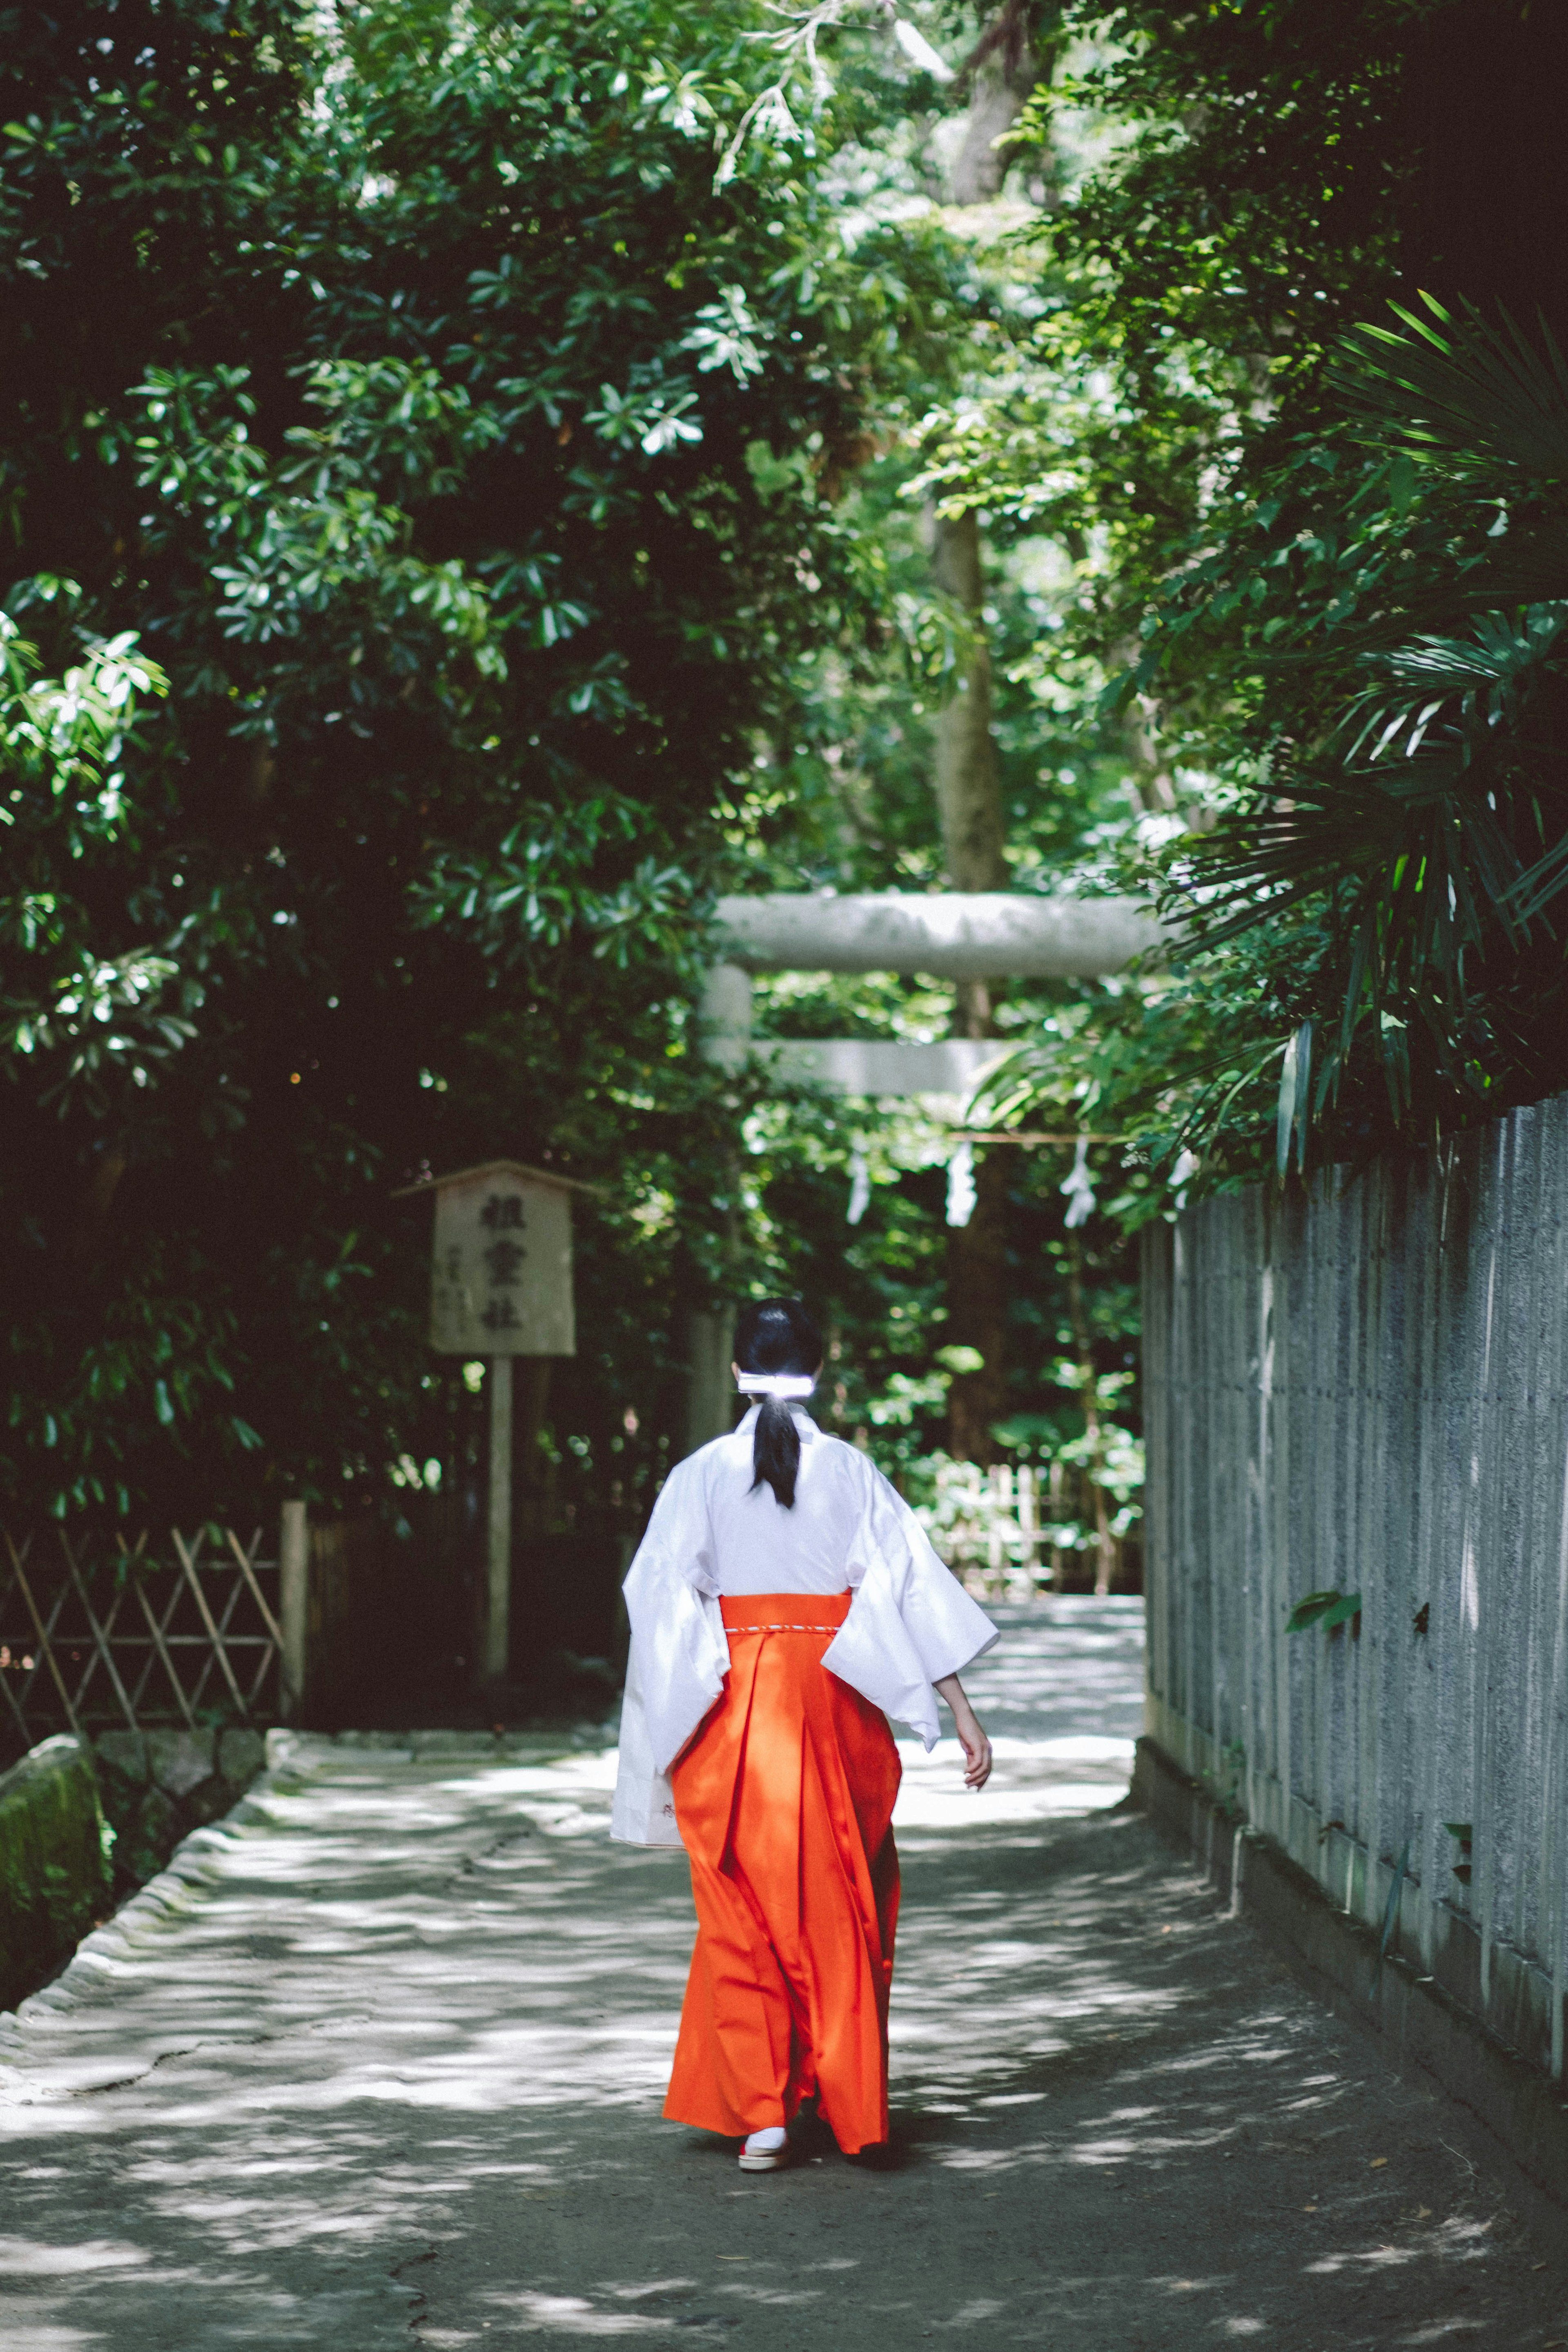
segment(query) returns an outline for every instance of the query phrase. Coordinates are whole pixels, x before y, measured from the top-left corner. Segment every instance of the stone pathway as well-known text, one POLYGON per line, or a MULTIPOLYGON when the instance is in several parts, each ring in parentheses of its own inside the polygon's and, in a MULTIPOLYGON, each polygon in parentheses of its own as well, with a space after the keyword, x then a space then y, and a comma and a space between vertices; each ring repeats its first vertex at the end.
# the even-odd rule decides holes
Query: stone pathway
POLYGON ((1561 2243, 1534 2242, 1457 2120, 1313 2006, 1137 1815, 1115 1810, 1137 1721, 1137 1604, 1055 1601, 1008 1613, 1009 1639, 972 1679, 1002 1751, 995 1788, 977 1801, 954 1792, 952 1754, 911 1762, 900 1814, 906 1890, 894 2011, 897 2168, 851 2167, 818 2140, 790 2174, 744 2179, 729 2147, 658 2118, 692 1929, 683 1856, 612 1848, 604 1836, 612 1759, 591 1749, 554 1757, 429 1735, 399 1748, 296 1739, 236 1815, 186 1843, 175 1868, 89 1941, 64 1979, 0 2025, 0 2341, 8 2352, 225 2352, 225 2347, 580 2347, 585 2338, 704 2336, 764 2352, 881 2351, 964 2337, 1082 2352, 1207 2346, 1568 2347, 1568 2282, 1561 2243))

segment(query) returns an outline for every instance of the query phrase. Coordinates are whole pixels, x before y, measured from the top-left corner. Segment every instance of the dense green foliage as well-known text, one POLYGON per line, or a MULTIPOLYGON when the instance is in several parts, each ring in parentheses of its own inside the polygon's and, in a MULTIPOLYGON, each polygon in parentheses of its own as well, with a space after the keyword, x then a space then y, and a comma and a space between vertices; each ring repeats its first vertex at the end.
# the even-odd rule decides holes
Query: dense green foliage
MULTIPOLYGON (((926 1452, 942 1429, 943 1140, 874 1141, 873 1207, 843 1251, 852 1124, 700 1066, 687 1017, 708 898, 736 882, 925 880, 937 872, 924 749, 955 625, 925 582, 904 429, 1002 333, 995 270, 933 212, 909 219, 908 85, 877 44, 852 43, 810 142, 743 112, 775 68, 734 12, 408 5, 384 10, 99 0, 67 17, 12 12, 5 63, 4 268, 18 334, 0 395, 0 436, 16 546, 8 611, 58 693, 13 683, 3 987, 11 1039, 3 1165, 9 1361, 5 1507, 162 1515, 262 1507, 277 1489, 393 1500, 475 1454, 476 1401, 423 1346, 429 1208, 394 1200, 401 1181, 507 1151, 601 1181, 580 1213, 580 1359, 557 1368, 544 1432, 548 1521, 631 1506, 682 1434, 684 1308, 747 1284, 803 1287, 832 1322, 843 1373, 834 1410, 894 1451, 926 1452), (29 741, 82 676, 97 694, 49 746, 29 741)), ((1113 785, 1092 740, 1064 743, 1027 668, 1048 612, 1023 572, 1003 583, 997 627, 1017 673, 1000 715, 1023 877, 1073 852, 1113 785), (1068 780, 1042 801, 1042 761, 1068 780)), ((1062 1278, 1020 1298, 1022 1404, 1072 1335, 1062 1278)), ((1062 1253, 1058 1168, 1020 1161, 1019 1254, 1062 1253)), ((868 986, 857 1003, 873 1028, 946 1026, 941 996, 868 986)), ((1125 1274, 1099 1311, 1111 1370, 1125 1363, 1125 1274)), ((819 1026, 832 993, 779 991, 777 1025, 819 1026)))

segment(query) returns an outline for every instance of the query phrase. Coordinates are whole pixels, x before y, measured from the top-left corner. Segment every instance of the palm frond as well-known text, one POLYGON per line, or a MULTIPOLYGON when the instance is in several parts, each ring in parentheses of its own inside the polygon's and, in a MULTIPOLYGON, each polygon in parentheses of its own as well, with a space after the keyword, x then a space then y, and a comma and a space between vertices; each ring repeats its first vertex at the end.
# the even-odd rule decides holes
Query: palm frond
POLYGON ((1422 453, 1442 452, 1468 466, 1500 465, 1534 479, 1568 480, 1568 364, 1543 318, 1540 322, 1542 350, 1502 311, 1504 331, 1491 326, 1468 300, 1458 319, 1430 295, 1421 296, 1436 324, 1395 303, 1407 332, 1365 323, 1352 331, 1343 361, 1330 374, 1335 388, 1384 439, 1393 436, 1422 453))
POLYGON ((1383 657, 1390 677, 1410 681, 1440 695, 1465 695, 1486 684, 1511 696, 1529 672, 1546 661, 1568 621, 1568 603, 1531 605, 1520 615, 1492 609, 1477 616, 1469 637, 1420 633, 1383 657))
POLYGON ((1515 838, 1460 750, 1449 742, 1425 750, 1389 771, 1363 767, 1294 781, 1291 800, 1195 844, 1186 860, 1186 917, 1196 936, 1211 948, 1322 901, 1335 906, 1349 960, 1342 1030, 1345 1039, 1367 1010, 1378 1011, 1396 993, 1463 990, 1466 957, 1480 961, 1500 946, 1516 951, 1526 943, 1550 899, 1568 887, 1568 856, 1540 877, 1534 896, 1521 896, 1529 876, 1515 838))
POLYGON ((1568 597, 1568 517, 1551 516, 1529 522, 1517 532, 1490 544, 1496 550, 1433 583, 1426 593, 1451 616, 1458 613, 1554 604, 1568 597))
POLYGON ((1543 914, 1546 908, 1568 887, 1568 834, 1564 834, 1545 854, 1518 875, 1508 891, 1508 900, 1521 927, 1529 927, 1543 914))

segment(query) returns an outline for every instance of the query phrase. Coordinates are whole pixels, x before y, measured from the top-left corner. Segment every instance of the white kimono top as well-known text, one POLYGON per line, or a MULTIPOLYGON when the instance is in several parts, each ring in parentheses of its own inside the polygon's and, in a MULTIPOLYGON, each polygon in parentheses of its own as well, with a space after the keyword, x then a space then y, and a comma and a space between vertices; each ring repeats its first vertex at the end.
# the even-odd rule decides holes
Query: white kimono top
POLYGON ((623 1586, 632 1628, 611 1835, 631 1844, 679 1843, 667 1770, 720 1695, 730 1664, 719 1597, 779 1592, 854 1593, 848 1617, 825 1651, 823 1664, 868 1700, 918 1732, 928 1750, 939 1737, 935 1682, 957 1672, 996 1643, 998 1631, 935 1553, 913 1512, 862 1452, 820 1431, 805 1412, 793 1410, 802 1444, 794 1506, 785 1509, 767 1485, 753 1486, 754 1406, 732 1434, 715 1440, 674 1466, 661 1493, 623 1586))

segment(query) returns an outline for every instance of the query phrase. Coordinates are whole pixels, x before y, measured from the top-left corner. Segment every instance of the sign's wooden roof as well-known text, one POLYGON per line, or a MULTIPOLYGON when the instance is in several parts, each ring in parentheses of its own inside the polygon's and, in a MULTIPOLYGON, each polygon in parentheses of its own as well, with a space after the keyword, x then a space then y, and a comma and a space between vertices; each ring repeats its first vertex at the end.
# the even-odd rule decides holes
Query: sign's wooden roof
POLYGON ((559 1189, 580 1191, 601 1197, 604 1188, 553 1171, 538 1169, 507 1159, 500 1159, 448 1173, 427 1177, 394 1191, 392 1197, 399 1199, 436 1192, 459 1184, 506 1176, 559 1189))

